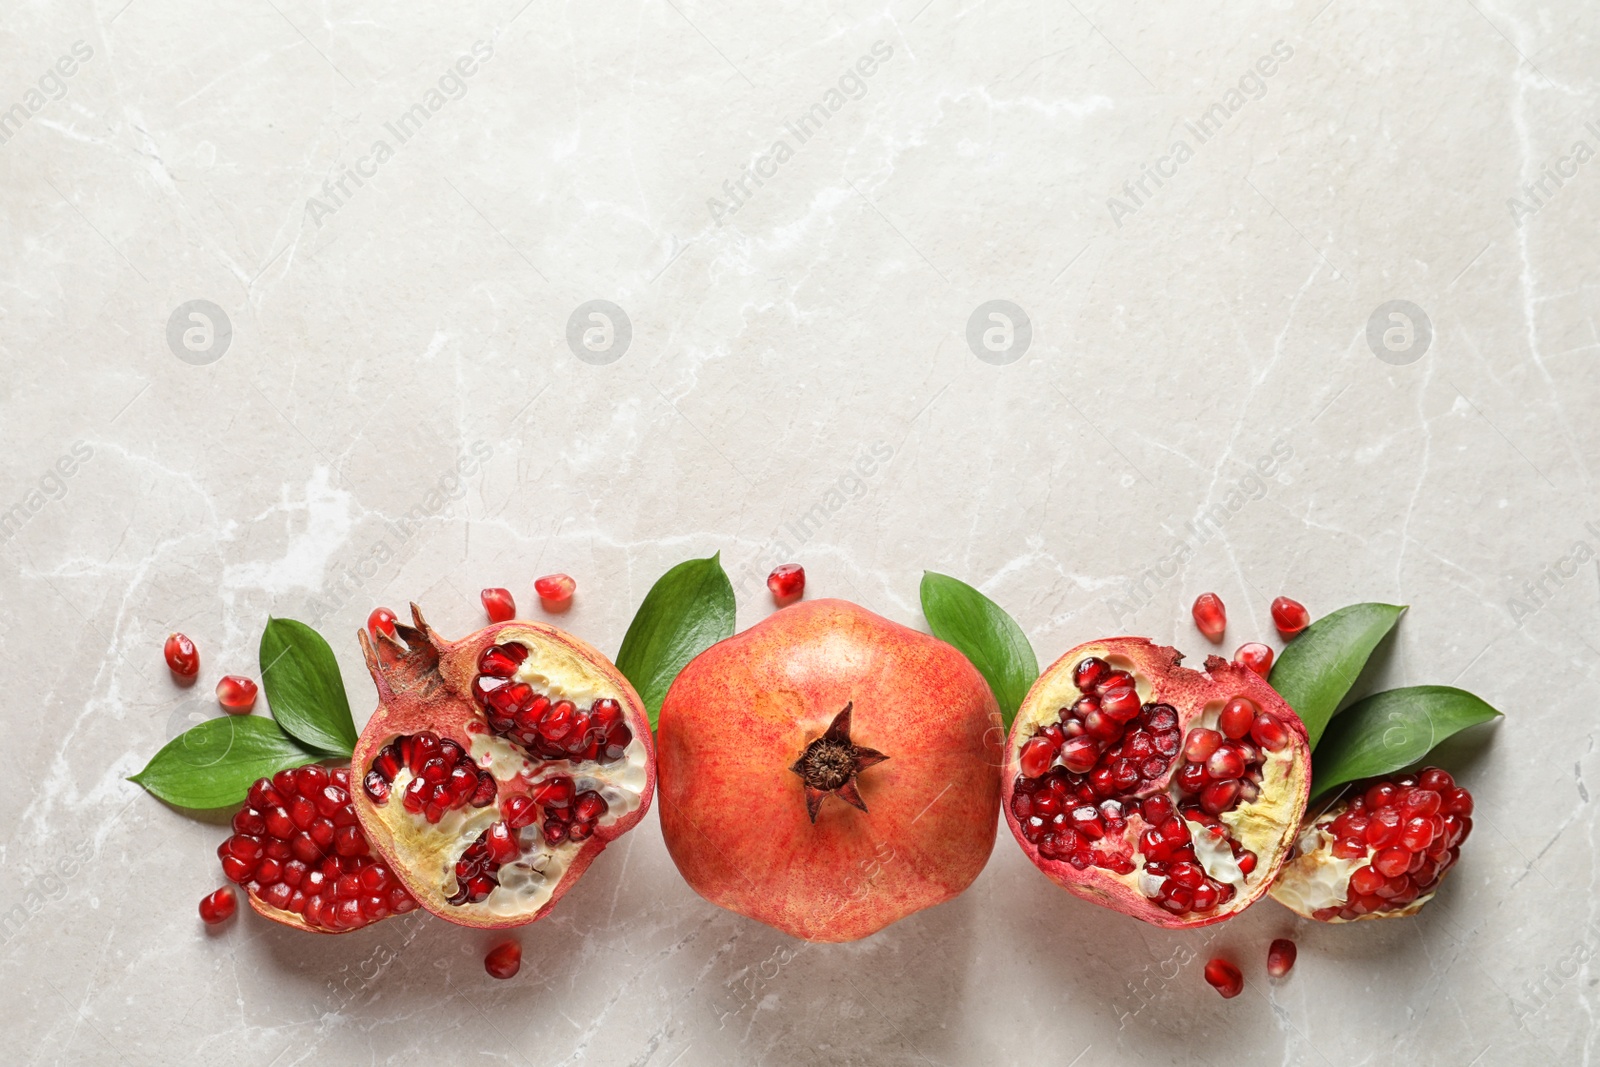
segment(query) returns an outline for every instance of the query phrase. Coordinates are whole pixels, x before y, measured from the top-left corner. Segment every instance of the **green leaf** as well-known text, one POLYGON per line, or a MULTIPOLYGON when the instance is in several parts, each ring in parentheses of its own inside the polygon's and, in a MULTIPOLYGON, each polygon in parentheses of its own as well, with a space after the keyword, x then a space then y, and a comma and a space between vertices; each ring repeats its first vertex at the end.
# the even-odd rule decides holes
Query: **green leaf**
POLYGON ((1405 611, 1405 606, 1370 603, 1361 603, 1339 609, 1315 621, 1283 650, 1270 674, 1270 683, 1299 715, 1305 725, 1313 751, 1340 704, 1358 678, 1372 651, 1405 611))
POLYGON ((351 756, 358 738, 338 664, 328 643, 312 628, 293 619, 268 619, 259 650, 262 683, 273 717, 284 730, 307 747, 332 756, 351 756))
POLYGON ((685 665, 706 648, 733 635, 735 628, 735 599, 731 584, 720 563, 720 552, 708 558, 688 560, 669 569, 647 593, 625 635, 615 663, 643 699, 653 729, 668 688, 685 665))
POLYGON ((1035 653, 1021 628, 1007 612, 976 589, 950 576, 925 571, 920 589, 923 612, 934 635, 961 650, 987 680, 1000 707, 1005 725, 1008 730, 1025 695, 1040 673, 1035 653))
POLYGON ((308 750, 283 731, 276 722, 264 716, 227 716, 200 723, 165 745, 143 770, 129 779, 161 799, 178 806, 197 809, 217 809, 242 802, 251 784, 282 769, 318 762, 323 754, 308 750))
POLYGON ((1429 685, 1404 688, 1374 694, 1355 703, 1331 723, 1313 759, 1313 796, 1320 795, 1349 782, 1391 773, 1422 761, 1437 744, 1463 729, 1500 717, 1501 713, 1476 696, 1454 687, 1429 685))

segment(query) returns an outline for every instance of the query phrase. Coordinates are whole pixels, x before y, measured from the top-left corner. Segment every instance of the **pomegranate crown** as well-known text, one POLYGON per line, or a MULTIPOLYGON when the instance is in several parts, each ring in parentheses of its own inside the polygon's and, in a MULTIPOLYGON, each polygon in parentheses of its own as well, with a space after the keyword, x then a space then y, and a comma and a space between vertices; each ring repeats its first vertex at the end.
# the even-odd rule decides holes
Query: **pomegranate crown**
POLYGON ((358 638, 368 670, 381 695, 385 698, 421 688, 423 697, 429 695, 444 683, 438 668, 444 642, 426 622, 418 605, 413 602, 410 607, 415 626, 409 626, 396 620, 395 625, 396 637, 382 631, 371 634, 364 628, 358 631, 358 638))

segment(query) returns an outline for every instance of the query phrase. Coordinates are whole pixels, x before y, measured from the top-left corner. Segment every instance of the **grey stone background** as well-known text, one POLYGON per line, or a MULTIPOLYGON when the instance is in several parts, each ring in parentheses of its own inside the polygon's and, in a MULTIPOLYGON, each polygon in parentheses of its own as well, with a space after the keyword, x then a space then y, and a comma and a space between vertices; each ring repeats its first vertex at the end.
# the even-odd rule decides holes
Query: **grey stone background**
POLYGON ((1311 0, 1190 11, 1170 4, 709 3, 378 5, 297 0, 99 2, 8 4, 0 24, 0 397, 5 775, 0 824, 7 1038, 15 1063, 959 1064, 1577 1062, 1595 1052, 1594 704, 1600 696, 1595 491, 1600 93, 1593 5, 1311 0), (489 937, 413 917, 343 938, 307 938, 246 916, 208 935, 193 909, 221 881, 213 851, 221 831, 163 807, 123 779, 210 703, 219 674, 250 671, 268 613, 314 620, 335 643, 361 721, 372 697, 352 635, 373 604, 418 600, 447 635, 479 625, 478 588, 505 584, 531 609, 533 576, 564 569, 580 581, 567 626, 612 653, 648 584, 673 562, 718 550, 740 590, 741 625, 772 610, 760 581, 774 562, 803 562, 813 596, 842 595, 914 626, 923 568, 972 580, 1016 614, 1046 662, 1088 637, 1132 631, 1205 653, 1186 609, 1207 588, 1231 606, 1230 644, 1271 636, 1267 602, 1282 591, 1321 612, 1364 598, 1412 605, 1369 684, 1453 683, 1483 694, 1507 719, 1451 763, 1479 797, 1476 833, 1441 896, 1416 920, 1316 928, 1268 901, 1220 929, 1164 933, 1071 898, 1034 871, 1003 829, 988 869, 966 895, 849 947, 806 947, 703 902, 675 875, 652 813, 525 940, 523 975, 497 984, 480 967, 489 937), (159 656, 173 628, 201 643, 202 685, 176 690, 159 656), (1244 963, 1246 995, 1223 1003, 1199 977, 1218 950, 1244 963), (1265 979, 1266 942, 1286 934, 1301 946, 1291 979, 1265 979))

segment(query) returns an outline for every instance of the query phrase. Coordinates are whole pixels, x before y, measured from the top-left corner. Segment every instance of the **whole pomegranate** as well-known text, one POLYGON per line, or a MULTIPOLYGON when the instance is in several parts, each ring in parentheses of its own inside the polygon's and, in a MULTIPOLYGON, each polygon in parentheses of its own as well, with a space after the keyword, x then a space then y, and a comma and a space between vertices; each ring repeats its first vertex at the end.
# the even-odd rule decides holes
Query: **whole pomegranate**
POLYGON ((352 807, 350 768, 312 765, 278 771, 272 778, 261 778, 250 787, 245 805, 232 817, 233 834, 217 848, 225 877, 244 888, 251 908, 266 918, 309 932, 346 933, 387 917, 415 910, 416 902, 371 848, 352 807))
POLYGON ((1331 923, 1413 915, 1431 900, 1440 882, 1458 860, 1460 847, 1470 833, 1473 800, 1443 769, 1431 767, 1355 784, 1305 822, 1292 857, 1271 889, 1273 898, 1304 917, 1331 923))
POLYGON ((362 733, 351 763, 361 783, 354 791, 355 810, 362 827, 390 869, 424 908, 450 921, 472 927, 509 927, 537 920, 555 904, 606 846, 637 823, 649 806, 655 784, 651 734, 638 694, 612 663, 587 643, 546 624, 518 620, 494 624, 458 642, 442 641, 412 604, 414 627, 396 623, 396 635, 359 633, 364 654, 379 694, 379 705, 362 733))
POLYGON ((794 605, 705 651, 687 665, 670 687, 659 717, 661 824, 667 847, 684 878, 705 899, 809 941, 842 942, 864 937, 914 912, 955 897, 978 876, 994 844, 999 796, 1000 721, 995 699, 978 671, 952 646, 844 601, 824 599, 794 605))
POLYGON ((1310 753, 1303 725, 1293 710, 1252 670, 1210 655, 1202 672, 1182 667, 1180 653, 1142 638, 1119 637, 1084 644, 1068 652, 1039 677, 1020 707, 1007 744, 1003 774, 1006 819, 1025 852, 1047 876, 1078 896, 1163 927, 1204 926, 1231 917, 1264 894, 1285 859, 1305 808, 1310 777, 1310 753))

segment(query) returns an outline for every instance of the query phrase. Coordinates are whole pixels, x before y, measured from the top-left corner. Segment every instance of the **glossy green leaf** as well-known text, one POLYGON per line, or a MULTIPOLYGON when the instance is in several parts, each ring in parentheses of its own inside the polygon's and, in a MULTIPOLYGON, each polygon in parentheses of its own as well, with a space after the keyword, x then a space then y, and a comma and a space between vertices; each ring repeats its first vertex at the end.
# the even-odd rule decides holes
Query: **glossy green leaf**
POLYGON ((1039 673, 1037 658, 1023 630, 1005 610, 973 587, 950 576, 925 571, 920 590, 923 613, 933 634, 963 652, 989 683, 1001 711, 1008 730, 1021 703, 1039 673))
POLYGON ((259 656, 262 684, 273 717, 284 730, 307 747, 331 755, 351 756, 358 738, 338 664, 328 643, 312 627, 292 619, 269 619, 260 642, 259 656))
POLYGON ((164 746, 143 770, 129 779, 156 796, 177 806, 198 809, 222 808, 242 802, 252 782, 283 769, 317 762, 325 757, 307 749, 266 716, 227 716, 201 722, 164 746))
POLYGON ((1331 722, 1313 758, 1313 796, 1320 795, 1349 782, 1391 773, 1422 761, 1435 746, 1458 731, 1498 718, 1502 714, 1474 694, 1449 686, 1417 686, 1381 692, 1358 701, 1331 722))
POLYGON ((1270 674, 1270 683, 1300 716, 1306 727, 1311 746, 1315 749, 1330 720, 1357 679, 1375 647, 1395 624, 1406 607, 1376 603, 1361 603, 1342 608, 1315 621, 1284 648, 1270 674))
POLYGON ((655 583, 642 602, 623 639, 615 663, 643 699, 653 729, 669 686, 686 664, 706 648, 733 635, 735 628, 735 596, 730 582, 720 563, 720 552, 708 558, 688 560, 671 568, 655 583))

